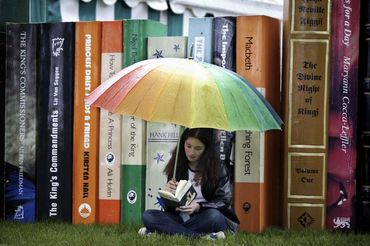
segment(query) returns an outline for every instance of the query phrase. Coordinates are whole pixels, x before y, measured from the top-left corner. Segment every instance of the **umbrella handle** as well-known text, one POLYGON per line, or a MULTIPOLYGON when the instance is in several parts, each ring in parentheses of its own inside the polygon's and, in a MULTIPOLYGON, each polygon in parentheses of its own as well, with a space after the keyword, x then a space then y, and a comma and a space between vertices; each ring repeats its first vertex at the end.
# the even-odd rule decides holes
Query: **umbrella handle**
POLYGON ((183 127, 185 126, 180 125, 179 134, 178 142, 176 150, 175 161, 174 166, 174 170, 172 179, 175 179, 176 181, 176 173, 178 158, 179 151, 180 147, 179 144, 180 146, 181 137, 183 133, 185 128, 183 127))
POLYGON ((188 58, 188 59, 193 60, 194 58, 194 50, 193 52, 194 47, 194 43, 192 43, 190 49, 190 53, 188 54, 190 54, 188 58))

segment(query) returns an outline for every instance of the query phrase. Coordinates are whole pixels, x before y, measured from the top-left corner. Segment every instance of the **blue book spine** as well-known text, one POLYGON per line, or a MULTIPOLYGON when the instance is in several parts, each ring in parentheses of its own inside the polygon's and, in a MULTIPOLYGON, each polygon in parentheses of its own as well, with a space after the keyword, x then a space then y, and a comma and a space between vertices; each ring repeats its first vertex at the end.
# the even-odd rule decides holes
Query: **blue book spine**
POLYGON ((31 222, 35 221, 35 177, 36 133, 36 91, 37 81, 36 77, 37 49, 37 31, 38 25, 34 24, 8 24, 6 28, 6 71, 5 106, 5 154, 4 152, 6 185, 5 188, 5 201, 6 219, 24 222, 31 222))
POLYGON ((202 18, 189 18, 188 43, 188 57, 192 57, 194 60, 203 62, 212 63, 213 57, 213 23, 214 17, 204 17, 202 18))

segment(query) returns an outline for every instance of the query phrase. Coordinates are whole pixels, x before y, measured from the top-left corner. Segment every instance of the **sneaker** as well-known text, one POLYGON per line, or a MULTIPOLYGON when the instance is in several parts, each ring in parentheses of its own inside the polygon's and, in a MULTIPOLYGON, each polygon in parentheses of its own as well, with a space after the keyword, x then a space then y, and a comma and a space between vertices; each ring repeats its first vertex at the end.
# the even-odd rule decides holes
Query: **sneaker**
POLYGON ((138 234, 141 236, 148 236, 152 233, 145 227, 143 227, 139 229, 138 234))
POLYGON ((206 237, 207 240, 214 240, 225 239, 226 237, 223 231, 218 231, 220 232, 216 232, 208 234, 206 237))

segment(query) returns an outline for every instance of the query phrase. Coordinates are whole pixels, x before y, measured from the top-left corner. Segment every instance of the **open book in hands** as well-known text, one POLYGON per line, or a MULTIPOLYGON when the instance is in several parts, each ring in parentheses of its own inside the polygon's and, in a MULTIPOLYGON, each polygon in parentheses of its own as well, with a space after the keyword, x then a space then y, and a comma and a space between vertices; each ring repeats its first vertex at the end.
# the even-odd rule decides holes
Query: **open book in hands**
POLYGON ((158 193, 161 198, 166 206, 171 207, 186 206, 190 204, 194 199, 196 197, 197 193, 192 185, 191 181, 184 180, 180 180, 178 183, 176 190, 174 194, 168 191, 163 190, 159 190, 158 193))

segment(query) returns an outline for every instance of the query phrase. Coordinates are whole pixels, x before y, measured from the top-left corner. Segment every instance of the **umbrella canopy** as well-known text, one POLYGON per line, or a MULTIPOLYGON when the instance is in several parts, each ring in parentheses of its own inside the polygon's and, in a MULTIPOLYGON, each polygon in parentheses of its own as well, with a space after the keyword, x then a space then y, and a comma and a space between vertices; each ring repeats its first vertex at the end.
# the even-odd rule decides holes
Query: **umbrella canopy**
POLYGON ((107 80, 86 97, 86 102, 93 106, 101 107, 111 112, 134 116, 148 121, 174 123, 191 128, 205 127, 231 131, 242 130, 264 131, 274 129, 281 129, 282 120, 262 95, 247 81, 236 73, 218 66, 189 59, 173 58, 162 58, 141 61, 123 69, 107 80))

